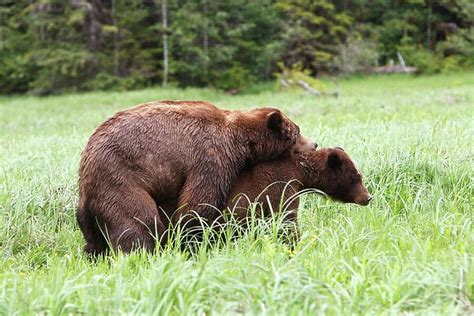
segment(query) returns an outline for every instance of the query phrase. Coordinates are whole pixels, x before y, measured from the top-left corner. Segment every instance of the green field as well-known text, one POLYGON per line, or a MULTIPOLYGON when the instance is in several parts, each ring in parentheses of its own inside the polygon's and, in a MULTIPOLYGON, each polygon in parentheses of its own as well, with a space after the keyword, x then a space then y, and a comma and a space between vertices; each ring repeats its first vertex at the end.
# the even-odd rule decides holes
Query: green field
POLYGON ((428 77, 389 76, 345 79, 340 81, 340 98, 315 98, 301 91, 278 92, 271 85, 257 93, 234 96, 208 90, 151 89, 129 92, 104 92, 38 98, 26 96, 0 97, 0 314, 140 313, 171 314, 323 314, 474 314, 474 122, 474 73, 428 77), (226 108, 273 106, 283 109, 301 128, 302 133, 318 142, 320 147, 341 146, 356 160, 375 199, 366 207, 340 204, 318 196, 307 196, 300 208, 302 239, 293 252, 273 234, 251 235, 220 247, 204 247, 193 257, 169 249, 157 255, 136 253, 129 256, 117 255, 93 263, 82 254, 83 239, 75 221, 75 208, 77 200, 77 174, 80 152, 96 126, 115 111, 140 103, 158 99, 194 99, 207 100, 226 108))

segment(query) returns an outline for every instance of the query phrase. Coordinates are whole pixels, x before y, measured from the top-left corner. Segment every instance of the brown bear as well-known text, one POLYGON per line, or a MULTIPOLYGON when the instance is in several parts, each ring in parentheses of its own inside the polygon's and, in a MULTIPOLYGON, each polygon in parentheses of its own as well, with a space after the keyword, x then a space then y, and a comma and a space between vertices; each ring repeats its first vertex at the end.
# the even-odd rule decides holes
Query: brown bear
POLYGON ((127 252, 139 246, 151 251, 155 246, 154 236, 163 237, 166 229, 160 218, 155 201, 174 199, 182 206, 173 216, 174 224, 186 214, 196 214, 212 222, 220 215, 216 209, 222 209, 237 175, 244 167, 290 153, 299 136, 299 128, 279 110, 274 108, 263 108, 246 111, 222 110, 207 102, 189 101, 163 101, 142 104, 117 113, 100 125, 91 136, 81 156, 79 172, 79 201, 76 217, 86 241, 84 252, 97 254, 105 250, 110 242, 112 247, 127 252))
MULTIPOLYGON (((371 201, 372 197, 364 185, 362 175, 346 152, 341 148, 305 149, 303 146, 302 151, 296 151, 290 156, 270 161, 262 162, 240 173, 229 195, 227 202, 227 207, 235 219, 243 222, 248 216, 250 202, 258 202, 262 206, 256 208, 256 216, 270 216, 272 211, 278 212, 281 201, 288 201, 288 205, 285 205, 285 220, 296 222, 296 213, 299 203, 298 195, 293 195, 303 190, 314 189, 322 191, 333 199, 347 203, 354 203, 365 206, 371 201)), ((159 203, 162 219, 166 223, 168 218, 177 207, 177 199, 159 203)))
POLYGON ((284 216, 289 219, 296 219, 296 215, 293 211, 299 207, 299 198, 289 200, 295 193, 310 189, 316 189, 323 192, 336 201, 347 203, 353 203, 365 206, 371 201, 372 197, 363 183, 362 175, 346 152, 340 147, 333 148, 313 149, 295 153, 289 157, 261 163, 248 170, 241 172, 235 185, 231 191, 227 204, 229 208, 234 210, 237 219, 246 219, 250 201, 261 203, 261 209, 264 213, 263 216, 270 216, 272 211, 278 210, 281 201, 289 201, 285 208, 290 212, 284 216))

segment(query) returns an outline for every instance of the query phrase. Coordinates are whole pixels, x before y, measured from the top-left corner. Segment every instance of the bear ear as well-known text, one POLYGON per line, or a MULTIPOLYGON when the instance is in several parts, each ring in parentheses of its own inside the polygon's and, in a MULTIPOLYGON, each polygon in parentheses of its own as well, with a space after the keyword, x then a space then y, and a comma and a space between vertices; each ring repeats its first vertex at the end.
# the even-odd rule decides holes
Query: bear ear
POLYGON ((327 164, 329 168, 336 169, 341 167, 342 163, 342 161, 340 157, 337 153, 338 152, 330 152, 327 159, 327 164))
POLYGON ((341 147, 335 147, 335 149, 338 149, 345 152, 345 150, 341 147))
POLYGON ((267 114, 267 127, 271 130, 276 131, 280 131, 282 126, 283 118, 281 112, 277 111, 274 111, 267 114))

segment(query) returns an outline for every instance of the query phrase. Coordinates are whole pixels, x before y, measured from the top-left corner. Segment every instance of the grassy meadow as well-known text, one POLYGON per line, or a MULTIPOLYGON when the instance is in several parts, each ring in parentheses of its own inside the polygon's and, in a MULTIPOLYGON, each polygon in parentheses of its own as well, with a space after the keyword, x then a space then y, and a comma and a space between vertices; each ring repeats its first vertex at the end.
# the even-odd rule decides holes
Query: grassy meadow
POLYGON ((0 97, 0 314, 107 314, 128 313, 151 314, 261 314, 276 315, 316 314, 474 314, 474 75, 465 73, 427 77, 388 76, 356 77, 340 80, 340 98, 316 98, 301 91, 279 92, 271 85, 254 93, 235 96, 204 89, 153 88, 129 92, 104 92, 46 97, 18 96, 0 97), (275 106, 284 110, 301 128, 302 133, 316 141, 321 147, 342 146, 358 164, 375 199, 366 207, 337 203, 315 195, 305 196, 299 212, 302 239, 293 251, 271 233, 251 235, 219 247, 204 247, 194 256, 170 249, 155 255, 136 253, 129 256, 117 255, 93 262, 82 254, 83 239, 75 220, 78 163, 81 151, 96 126, 112 113, 135 104, 158 99, 192 99, 207 100, 226 108, 245 108, 261 106, 275 106))

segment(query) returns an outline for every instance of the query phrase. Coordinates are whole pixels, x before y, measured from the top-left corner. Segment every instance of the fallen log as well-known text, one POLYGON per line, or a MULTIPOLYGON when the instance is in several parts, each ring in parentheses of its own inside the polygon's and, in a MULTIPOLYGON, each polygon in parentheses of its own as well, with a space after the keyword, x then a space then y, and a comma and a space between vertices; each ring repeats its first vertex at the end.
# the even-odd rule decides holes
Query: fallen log
POLYGON ((386 66, 385 66, 373 68, 372 72, 375 73, 413 73, 417 72, 417 68, 416 67, 412 67, 399 65, 388 65, 386 66))
POLYGON ((314 88, 309 85, 309 84, 302 80, 298 80, 297 83, 303 88, 312 94, 319 97, 321 96, 321 93, 319 92, 314 88))

